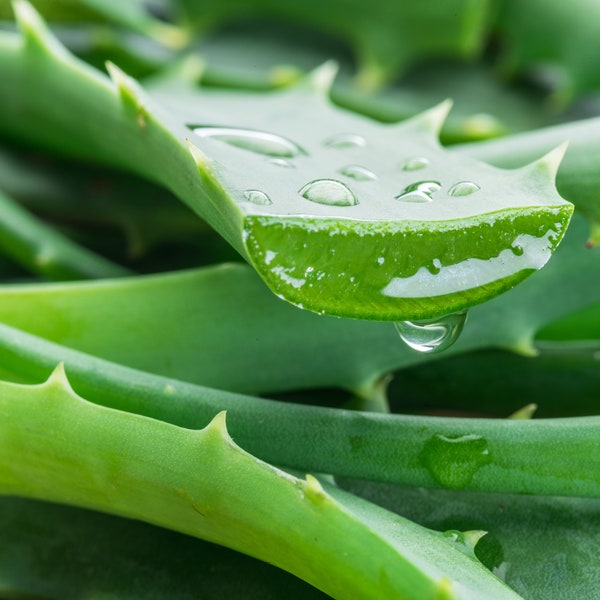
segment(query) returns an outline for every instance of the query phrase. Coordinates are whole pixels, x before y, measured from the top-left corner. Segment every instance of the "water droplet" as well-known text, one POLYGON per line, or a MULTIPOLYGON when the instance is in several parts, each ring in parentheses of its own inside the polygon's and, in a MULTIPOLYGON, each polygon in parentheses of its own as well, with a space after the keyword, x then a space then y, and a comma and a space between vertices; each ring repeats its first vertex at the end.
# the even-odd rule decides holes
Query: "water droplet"
POLYGON ((511 247, 511 249, 512 251, 515 256, 522 256, 524 253, 524 248, 520 245, 516 244, 511 247))
POLYGON ((327 179, 322 179, 310 182, 300 189, 298 193, 308 200, 322 204, 336 206, 352 206, 358 204, 358 201, 350 189, 345 185, 337 180, 327 179))
POLYGON ((429 165, 429 159, 422 157, 413 158, 408 160, 401 166, 402 170, 407 171, 414 171, 423 169, 429 165))
POLYGON ((357 165, 348 165, 340 170, 340 173, 347 176, 359 181, 372 181, 377 179, 377 176, 370 170, 364 167, 357 165))
POLYGON ((463 533, 457 530, 448 530, 443 532, 443 536, 452 542, 459 542, 464 543, 464 538, 463 533))
POLYGON ((402 193, 396 196, 395 199, 410 202, 430 202, 432 199, 432 194, 441 188, 441 183, 434 181, 420 181, 407 186, 402 193))
POLYGON ((453 344, 458 338, 463 329, 467 314, 465 310, 461 312, 455 313, 436 319, 419 321, 401 321, 394 324, 402 340, 411 348, 417 351, 425 353, 441 352, 453 344))
POLYGON ((255 130, 236 128, 208 126, 191 126, 193 133, 201 137, 206 137, 221 141, 233 146, 264 155, 278 157, 291 158, 303 154, 307 154, 297 144, 288 139, 278 135, 266 132, 255 130))
POLYGON ((277 158, 272 158, 268 160, 268 162, 276 166, 287 168, 295 168, 293 164, 289 161, 285 159, 277 158))
POLYGON ((459 436, 448 436, 441 434, 436 434, 427 440, 420 455, 420 459, 435 481, 446 488, 461 489, 469 484, 479 469, 491 461, 487 440, 480 435, 470 434, 459 436))
POLYGON ((448 192, 450 196, 464 196, 469 195, 479 190, 480 188, 477 184, 467 181, 463 181, 457 183, 452 186, 448 192))
POLYGON ((481 538, 485 536, 487 532, 480 530, 473 530, 464 532, 457 530, 447 530, 442 533, 443 537, 457 549, 468 556, 475 558, 475 547, 481 538))
POLYGON ((271 205, 272 203, 271 199, 269 198, 267 194, 259 190, 246 190, 243 194, 245 199, 249 202, 258 205, 271 205))
POLYGON ((365 138, 359 135, 350 133, 343 133, 341 134, 337 134, 325 140, 324 145, 331 148, 340 149, 352 147, 363 147, 367 144, 365 138))

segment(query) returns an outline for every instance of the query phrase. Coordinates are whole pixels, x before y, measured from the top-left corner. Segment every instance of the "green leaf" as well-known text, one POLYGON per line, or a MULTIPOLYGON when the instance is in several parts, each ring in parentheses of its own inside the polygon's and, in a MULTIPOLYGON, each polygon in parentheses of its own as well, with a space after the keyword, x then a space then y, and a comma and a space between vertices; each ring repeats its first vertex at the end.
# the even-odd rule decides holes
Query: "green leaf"
POLYGON ((185 16, 195 27, 206 31, 234 19, 239 20, 241 15, 249 22, 267 20, 299 24, 323 32, 323 36, 334 40, 341 39, 351 45, 357 57, 360 69, 359 82, 363 87, 372 88, 400 74, 419 60, 432 56, 453 57, 469 57, 477 54, 481 49, 490 11, 490 3, 485 1, 455 0, 440 5, 429 0, 414 4, 402 2, 391 4, 381 0, 365 4, 355 0, 349 1, 332 0, 325 4, 310 0, 300 3, 288 0, 275 3, 263 0, 248 2, 237 0, 206 1, 201 4, 188 0, 178 0, 185 16))
MULTIPOLYGON (((5 132, 70 153, 128 168, 164 183, 216 228, 254 266, 275 293, 295 304, 314 311, 341 316, 380 320, 427 319, 462 310, 506 291, 543 266, 564 233, 572 208, 555 193, 553 180, 562 149, 512 173, 453 156, 440 148, 436 139, 447 105, 396 126, 383 126, 335 108, 323 93, 304 85, 266 96, 234 98, 224 121, 215 121, 215 106, 185 114, 162 113, 135 83, 112 65, 109 69, 115 85, 69 56, 26 5, 19 2, 24 43, 7 34, 0 46, 0 58, 6 67, 5 110, 0 126, 5 132), (29 86, 34 85, 56 99, 57 109, 49 115, 29 86), (70 104, 87 116, 81 124, 71 120, 70 104), (185 138, 192 136, 187 124, 197 133, 190 148, 194 163, 186 153, 185 138), (310 127, 304 120, 310 113, 310 127)), ((329 86, 331 67, 315 73, 310 84, 321 88, 329 86)))
POLYGON ((524 597, 533 599, 562 600, 566 598, 593 598, 600 584, 600 570, 597 558, 597 549, 600 542, 600 500, 593 499, 528 496, 518 496, 504 493, 486 494, 422 489, 355 481, 340 481, 341 486, 421 524, 438 530, 459 529, 483 529, 489 532, 477 545, 475 553, 486 566, 524 597))
POLYGON ((598 177, 597 162, 600 157, 600 146, 598 142, 600 129, 600 118, 595 117, 536 130, 488 141, 457 146, 457 151, 501 167, 512 168, 522 166, 535 157, 552 149, 558 143, 569 139, 569 145, 556 177, 556 184, 560 194, 575 204, 577 208, 588 218, 590 226, 589 245, 600 244, 600 205, 598 193, 598 177))
POLYGON ((61 280, 120 277, 132 274, 131 271, 104 258, 62 236, 57 232, 39 221, 0 190, 0 210, 2 217, 0 224, 0 249, 30 270, 47 278, 61 280))
POLYGON ((257 457, 291 468, 414 485, 490 491, 595 497, 600 495, 596 447, 599 424, 598 418, 528 420, 452 419, 369 413, 284 403, 202 387, 133 370, 67 349, 2 325, 0 329, 0 354, 3 371, 13 380, 38 381, 60 360, 64 360, 76 390, 94 402, 191 428, 204 427, 218 411, 228 410, 232 435, 257 457))
POLYGON ((600 17, 600 7, 595 1, 577 0, 568 4, 555 0, 535 0, 524 3, 517 0, 507 0, 501 3, 497 27, 499 31, 501 54, 500 66, 509 74, 532 74, 551 86, 553 93, 552 100, 555 106, 562 108, 575 97, 600 88, 600 78, 596 70, 590 67, 589 58, 600 51, 597 22, 600 17))
POLYGON ((0 493, 67 503, 143 520, 231 547, 289 570, 334 597, 374 598, 391 597, 420 600, 427 597, 443 599, 480 598, 483 590, 500 599, 519 597, 495 578, 471 555, 454 548, 442 535, 425 529, 333 487, 322 485, 313 475, 301 480, 256 459, 237 446, 226 431, 224 413, 220 413, 201 431, 186 430, 160 421, 91 404, 73 392, 60 366, 46 383, 33 387, 0 382, 0 448, 3 459, 0 469, 0 493))
MULTIPOLYGON (((78 350, 131 367, 206 386, 250 393, 270 393, 305 388, 341 387, 370 397, 382 377, 395 370, 432 360, 432 355, 415 352, 402 343, 391 324, 322 317, 278 301, 250 268, 244 265, 227 265, 191 271, 91 283, 31 285, 7 285, 0 287, 0 321, 78 350), (158 345, 156 339, 170 342, 158 345)), ((445 354, 462 353, 481 348, 500 347, 523 353, 535 352, 533 341, 541 327, 600 301, 600 249, 585 248, 586 220, 576 214, 565 240, 548 266, 529 280, 508 293, 472 310, 461 337, 445 354)))
POLYGON ((26 597, 80 600, 98 600, 111 597, 121 600, 194 600, 200 596, 205 600, 217 600, 221 598, 256 600, 275 600, 283 597, 301 600, 322 600, 328 596, 279 569, 223 547, 143 523, 86 510, 12 497, 0 497, 0 595, 5 598, 26 597))

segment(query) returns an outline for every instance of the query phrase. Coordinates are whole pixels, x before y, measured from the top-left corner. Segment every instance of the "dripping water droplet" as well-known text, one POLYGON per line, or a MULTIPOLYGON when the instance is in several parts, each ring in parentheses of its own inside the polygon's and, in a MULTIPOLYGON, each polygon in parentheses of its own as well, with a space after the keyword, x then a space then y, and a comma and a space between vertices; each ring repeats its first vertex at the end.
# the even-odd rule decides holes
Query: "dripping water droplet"
POLYGON ((440 352, 451 346, 458 338, 463 329, 467 314, 466 310, 431 320, 413 321, 399 321, 394 324, 402 340, 411 348, 419 352, 426 353, 440 352))
POLYGON ((352 178, 358 181, 372 181, 377 179, 377 176, 370 170, 364 167, 357 165, 348 165, 340 170, 340 173, 347 176, 352 178))
POLYGON ((423 169, 429 165, 429 159, 422 157, 413 158, 408 160, 401 166, 402 170, 407 171, 414 171, 423 169))
POLYGON ((303 149, 295 143, 288 139, 278 135, 262 131, 238 128, 207 126, 191 126, 193 133, 201 137, 214 139, 226 143, 230 145, 264 155, 276 157, 291 158, 302 154, 306 154, 303 149))
POLYGON ((469 195, 479 190, 480 188, 477 184, 467 181, 463 181, 457 183, 452 186, 448 192, 450 196, 464 196, 469 195))
POLYGON ((337 180, 327 179, 322 179, 310 182, 300 189, 298 193, 306 199, 320 204, 336 206, 352 206, 358 204, 358 201, 350 189, 345 185, 337 180))
POLYGON ((434 181, 420 181, 409 185, 398 195, 394 198, 397 200, 411 202, 430 202, 432 199, 432 194, 441 188, 441 183, 434 181))
POLYGON ((425 442, 423 449, 419 456, 421 462, 427 469, 435 481, 445 487, 453 489, 461 489, 469 484, 479 469, 489 463, 491 459, 487 440, 478 434, 470 434, 459 436, 449 436, 441 434, 435 434, 425 442))
POLYGON ((243 193, 245 200, 254 204, 266 206, 267 205, 271 205, 272 203, 271 199, 269 198, 267 194, 259 190, 247 190, 243 193))
POLYGON ((323 142, 325 146, 332 148, 339 149, 354 147, 363 147, 367 144, 365 138, 359 135, 350 133, 340 133, 342 134, 337 134, 327 139, 323 142))
POLYGON ((522 256, 524 253, 524 248, 520 245, 516 244, 511 247, 511 250, 515 256, 522 256))

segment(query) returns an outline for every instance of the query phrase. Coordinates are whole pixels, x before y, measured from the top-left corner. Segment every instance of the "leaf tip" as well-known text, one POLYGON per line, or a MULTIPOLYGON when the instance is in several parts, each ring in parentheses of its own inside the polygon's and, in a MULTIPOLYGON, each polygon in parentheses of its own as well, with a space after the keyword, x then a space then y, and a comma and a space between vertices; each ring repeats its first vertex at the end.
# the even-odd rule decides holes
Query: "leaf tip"
POLYGON ((532 419, 534 415, 538 408, 538 405, 535 403, 531 403, 522 407, 508 416, 507 418, 513 420, 528 420, 532 419))
POLYGON ((424 131, 431 134, 437 139, 449 113, 453 105, 452 99, 448 98, 433 107, 420 113, 409 120, 400 124, 417 131, 424 131))
POLYGON ((554 183, 559 168, 569 145, 569 141, 566 140, 540 158, 531 163, 525 168, 529 170, 546 172, 550 179, 554 183))
POLYGON ((322 503, 325 499, 327 495, 318 479, 311 474, 307 474, 306 476, 304 489, 305 497, 312 502, 316 504, 322 503))
POLYGON ((196 165, 200 169, 206 169, 209 165, 209 159, 197 146, 193 144, 189 138, 185 139, 189 151, 196 165))
POLYGON ((329 60, 310 72, 307 79, 309 86, 320 95, 328 98, 333 85, 339 70, 339 64, 334 60, 329 60))
POLYGON ((218 413, 213 418, 204 430, 208 431, 215 432, 221 437, 228 440, 231 440, 227 429, 226 418, 227 411, 223 410, 218 413))
POLYGON ((63 47, 49 31, 43 19, 37 10, 26 0, 13 0, 13 8, 15 19, 22 34, 27 47, 32 48, 36 48, 46 53, 66 53, 63 47))
POLYGON ((65 366, 62 360, 54 369, 44 384, 45 387, 54 387, 71 392, 74 392, 66 374, 65 366))
POLYGON ((137 125, 141 128, 145 127, 146 123, 147 111, 144 106, 143 95, 136 81, 129 76, 111 61, 106 61, 106 68, 110 78, 115 85, 123 104, 135 113, 137 125))

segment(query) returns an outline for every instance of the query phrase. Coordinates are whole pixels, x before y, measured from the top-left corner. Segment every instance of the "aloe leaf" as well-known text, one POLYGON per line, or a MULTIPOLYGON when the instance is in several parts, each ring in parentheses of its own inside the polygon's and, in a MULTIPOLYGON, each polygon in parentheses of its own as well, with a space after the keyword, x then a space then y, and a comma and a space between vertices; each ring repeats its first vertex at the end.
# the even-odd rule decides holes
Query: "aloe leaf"
POLYGON ((534 348, 536 356, 522 356, 511 352, 492 350, 471 352, 397 371, 388 389, 388 397, 394 411, 424 414, 505 417, 532 402, 537 406, 535 418, 594 415, 598 413, 598 391, 600 384, 598 361, 600 354, 600 342, 563 341, 557 342, 538 340, 539 336, 553 330, 545 327, 537 336, 534 348))
MULTIPOLYGON (((24 2, 18 3, 23 39, 5 34, 0 53, 7 77, 3 131, 58 150, 128 168, 164 183, 215 227, 259 272, 275 293, 304 308, 333 315, 381 320, 430 319, 478 304, 514 286, 545 263, 563 235, 573 208, 556 194, 552 180, 563 150, 556 151, 518 171, 500 171, 442 151, 435 137, 448 105, 388 128, 334 108, 323 93, 301 86, 251 102, 247 97, 235 123, 214 122, 210 113, 176 114, 159 112, 135 82, 113 67, 109 68, 114 84, 68 55, 24 2), (58 101, 51 115, 30 91, 31 82, 58 101), (85 122, 75 123, 66 107, 72 104, 87 115, 85 122), (308 110, 312 116, 310 129, 302 123, 308 110), (185 138, 195 138, 187 151, 185 138), (398 149, 394 157, 389 154, 390 145, 398 149)), ((326 68, 313 77, 314 86, 326 85, 331 74, 326 68)))
POLYGON ((490 12, 490 3, 470 0, 455 0, 440 6, 429 2, 413 4, 405 3, 390 4, 380 1, 366 5, 357 1, 343 2, 336 0, 324 4, 311 1, 300 4, 287 0, 276 3, 265 1, 242 2, 238 1, 218 1, 198 3, 187 0, 178 0, 184 15, 197 29, 209 30, 242 14, 248 19, 269 19, 306 25, 332 38, 342 39, 351 45, 356 53, 360 68, 359 81, 364 87, 372 88, 397 75, 419 60, 430 56, 461 57, 472 56, 480 52, 490 12))
POLYGON ((97 278, 107 278, 131 275, 131 271, 104 258, 83 247, 78 245, 41 222, 0 191, 0 210, 2 217, 0 224, 0 249, 33 272, 51 279, 63 280, 97 278))
POLYGON ((286 597, 301 600, 325 599, 326 595, 281 570, 241 554, 216 545, 140 522, 76 508, 11 497, 0 497, 0 595, 4 598, 38 598, 68 600, 115 598, 122 600, 195 600, 201 592, 202 599, 235 598, 262 600, 286 597))
POLYGON ((596 167, 600 152, 598 140, 600 133, 600 118, 596 117, 517 134, 512 136, 455 147, 458 151, 498 166, 514 168, 525 164, 534 157, 548 151, 563 140, 569 140, 569 146, 556 176, 556 184, 560 194, 574 203, 578 209, 586 215, 590 222, 590 233, 589 244, 594 245, 600 243, 600 203, 598 199, 598 172, 596 167))
MULTIPOLYGON (((0 287, 0 321, 78 350, 135 368, 202 385, 241 392, 269 393, 308 388, 341 387, 370 398, 382 377, 393 371, 430 360, 436 355, 418 353, 402 344, 392 324, 322 317, 277 301, 248 266, 237 264, 170 274, 88 283, 29 285, 5 285, 0 287), (171 340, 168 344, 155 344, 156 339, 171 340)), ((565 240, 548 266, 534 277, 504 295, 472 310, 462 335, 446 355, 463 353, 482 348, 500 347, 528 354, 536 353, 534 341, 540 328, 600 301, 600 263, 597 250, 585 248, 586 220, 576 214, 565 240)))
POLYGON ((593 598, 600 584, 600 570, 597 558, 597 549, 600 542, 600 502, 596 499, 526 496, 517 496, 504 493, 486 494, 394 486, 360 481, 342 481, 339 485, 425 526, 440 530, 453 529, 484 529, 489 532, 477 545, 475 552, 486 566, 524 597, 534 599, 562 600, 566 598, 593 598))
POLYGON ((95 168, 80 163, 75 170, 73 164, 45 154, 32 156, 24 152, 0 146, 0 185, 6 194, 18 201, 24 208, 47 220, 77 227, 80 232, 85 229, 119 231, 126 239, 125 259, 136 260, 154 248, 170 242, 206 239, 211 229, 185 206, 163 189, 139 178, 112 170, 95 168))
POLYGON ((0 468, 0 492, 61 502, 132 517, 225 545, 283 567, 334 597, 379 598, 385 595, 402 598, 477 598, 483 589, 499 598, 518 598, 473 558, 452 547, 441 534, 424 529, 339 490, 324 487, 311 474, 301 480, 258 460, 238 447, 228 435, 223 412, 201 431, 187 430, 159 421, 91 404, 74 394, 60 366, 45 384, 31 387, 2 382, 0 440, 3 462, 0 468))
MULTIPOLYGON (((107 21, 153 38, 170 47, 179 48, 187 42, 188 36, 182 29, 152 17, 141 0, 132 0, 123 3, 117 0, 33 0, 32 4, 48 21, 69 22, 100 22, 107 21)), ((6 19, 11 16, 11 0, 0 0, 0 18, 6 19)))
POLYGON ((228 410, 232 435, 255 456, 287 467, 383 481, 456 489, 596 497, 600 496, 600 485, 597 477, 598 459, 595 449, 599 424, 599 418, 548 419, 544 420, 452 419, 368 413, 279 402, 202 387, 133 370, 80 353, 2 325, 0 329, 0 352, 3 375, 13 380, 40 381, 59 360, 64 360, 76 391, 94 402, 190 428, 204 427, 217 411, 228 410))
POLYGON ((539 79, 549 81, 553 88, 553 102, 561 108, 575 97, 600 88, 600 79, 595 69, 590 69, 589 56, 596 54, 600 49, 597 24, 600 17, 600 9, 597 3, 589 0, 579 0, 568 4, 558 1, 535 0, 525 3, 515 0, 508 0, 501 3, 497 26, 501 43, 501 66, 508 74, 537 72, 539 79))

